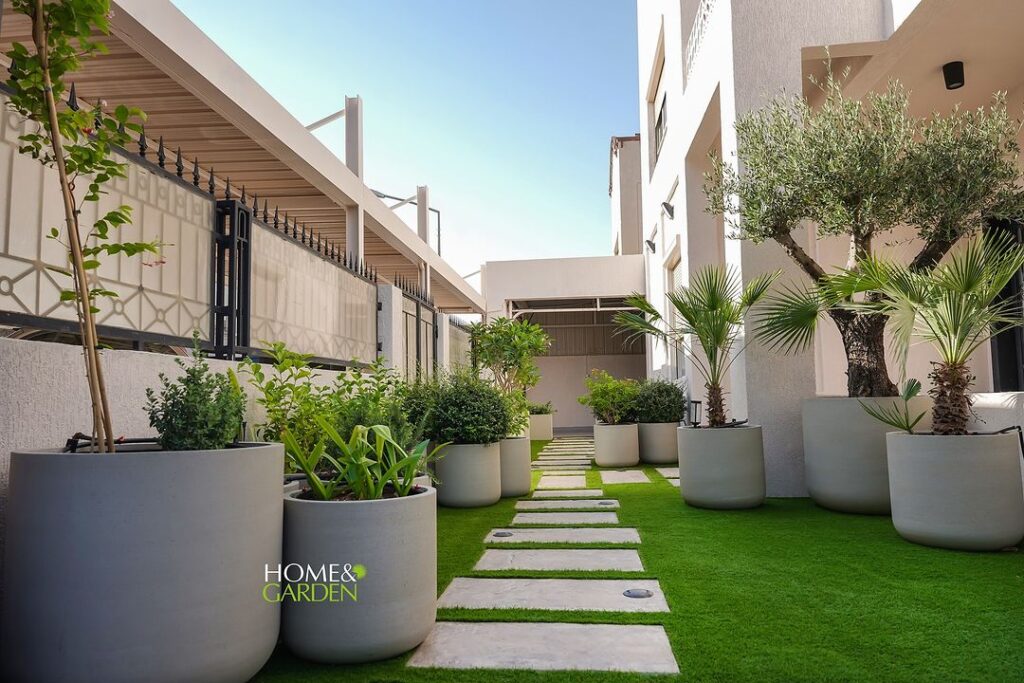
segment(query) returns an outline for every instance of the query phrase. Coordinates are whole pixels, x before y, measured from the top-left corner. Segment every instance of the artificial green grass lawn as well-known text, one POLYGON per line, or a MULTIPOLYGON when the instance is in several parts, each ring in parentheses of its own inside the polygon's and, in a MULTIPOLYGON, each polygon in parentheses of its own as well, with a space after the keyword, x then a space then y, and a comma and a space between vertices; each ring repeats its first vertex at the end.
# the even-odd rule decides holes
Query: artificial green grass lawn
MULTIPOLYGON (((487 621, 518 620, 664 624, 681 670, 679 677, 585 672, 473 671, 406 669, 406 656, 373 665, 331 667, 296 660, 281 647, 255 680, 265 683, 288 681, 450 681, 454 683, 587 681, 623 683, 644 678, 693 681, 1024 681, 1024 553, 972 554, 925 548, 900 540, 887 517, 865 517, 827 512, 805 499, 771 499, 758 510, 727 512, 697 510, 683 505, 677 490, 650 468, 652 484, 604 486, 605 494, 621 501, 621 525, 638 527, 643 543, 637 547, 647 570, 644 574, 584 573, 589 578, 622 576, 658 578, 665 593, 672 613, 630 616, 605 613, 441 610, 438 618, 487 621)), ((484 548, 482 540, 491 528, 509 524, 515 500, 504 500, 492 507, 474 510, 438 509, 438 587, 441 592, 454 576, 496 575, 471 571, 484 548)), ((498 575, 575 577, 583 572, 506 572, 498 575)), ((601 486, 597 471, 587 474, 591 486, 601 486)))

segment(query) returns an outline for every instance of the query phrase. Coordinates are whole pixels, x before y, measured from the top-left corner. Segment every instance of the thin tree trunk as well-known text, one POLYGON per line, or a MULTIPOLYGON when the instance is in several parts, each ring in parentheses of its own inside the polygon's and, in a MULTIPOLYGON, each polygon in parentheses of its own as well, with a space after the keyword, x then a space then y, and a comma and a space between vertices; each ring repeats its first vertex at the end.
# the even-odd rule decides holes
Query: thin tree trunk
POLYGON ((942 435, 966 435, 971 404, 969 390, 974 378, 967 366, 962 364, 952 365, 941 363, 933 363, 933 368, 929 375, 933 385, 929 392, 934 401, 933 412, 933 432, 942 435))
POLYGON ((112 424, 110 418, 98 351, 98 339, 89 296, 90 287, 85 269, 76 208, 73 193, 67 174, 52 82, 49 72, 49 61, 43 0, 36 0, 32 34, 39 58, 43 77, 49 129, 56 168, 60 182, 77 299, 76 303, 81 330, 87 377, 92 405, 94 446, 102 452, 114 451, 112 424))
POLYGON ((877 397, 894 396, 898 394, 898 389, 889 377, 886 363, 884 334, 886 317, 880 314, 860 314, 841 309, 828 311, 836 324, 842 338, 847 359, 848 395, 852 397, 877 397))
POLYGON ((721 386, 709 384, 705 384, 708 407, 708 423, 710 427, 719 427, 725 425, 725 409, 723 392, 721 386))

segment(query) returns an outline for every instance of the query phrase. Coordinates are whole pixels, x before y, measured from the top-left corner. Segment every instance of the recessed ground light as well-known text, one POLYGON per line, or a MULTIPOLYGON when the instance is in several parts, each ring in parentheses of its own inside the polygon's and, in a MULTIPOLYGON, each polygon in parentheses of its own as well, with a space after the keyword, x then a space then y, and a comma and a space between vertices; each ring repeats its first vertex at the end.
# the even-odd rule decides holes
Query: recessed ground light
POLYGON ((614 501, 601 501, 597 504, 604 506, 610 506, 614 504, 614 501))
POLYGON ((514 534, 513 533, 508 531, 499 531, 501 532, 496 532, 492 535, 495 537, 498 537, 502 538, 506 537, 510 537, 514 534))
POLYGON ((648 598, 653 597, 653 592, 647 589, 629 589, 623 592, 623 596, 630 598, 648 598))

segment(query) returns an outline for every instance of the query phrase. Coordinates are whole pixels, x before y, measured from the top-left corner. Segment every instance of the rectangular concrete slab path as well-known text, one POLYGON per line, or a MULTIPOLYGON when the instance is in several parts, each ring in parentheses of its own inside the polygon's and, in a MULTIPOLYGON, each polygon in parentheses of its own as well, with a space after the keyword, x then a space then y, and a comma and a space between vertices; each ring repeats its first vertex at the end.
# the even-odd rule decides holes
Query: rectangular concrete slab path
POLYGON ((536 543, 579 544, 599 543, 604 544, 639 544, 641 540, 636 528, 606 527, 578 528, 569 527, 559 528, 523 528, 496 528, 491 530, 484 539, 484 543, 495 544, 536 543))
POLYGON ((572 472, 584 471, 590 469, 590 465, 586 464, 536 464, 532 466, 533 470, 548 471, 559 472, 557 471, 572 472))
POLYGON ((594 497, 599 498, 604 496, 603 489, 568 489, 566 490, 552 490, 534 491, 531 498, 573 498, 594 497))
POLYGON ((670 478, 666 480, 671 484, 677 488, 680 486, 680 480, 677 478, 670 478))
POLYGON ((601 471, 600 476, 604 484, 626 484, 651 483, 646 473, 641 470, 626 470, 620 471, 613 470, 609 471, 601 471))
POLYGON ((479 578, 455 577, 438 600, 438 608, 496 609, 521 609, 567 611, 588 611, 642 613, 655 613, 668 612, 669 608, 657 580, 648 579, 555 579, 499 578, 479 578), (631 589, 645 589, 651 591, 651 598, 628 598, 623 593, 631 589))
POLYGON ((537 486, 538 489, 563 489, 586 488, 586 479, 585 475, 555 475, 545 474, 540 480, 537 486))
POLYGON ((616 512, 523 512, 515 514, 510 525, 548 525, 557 526, 564 525, 619 524, 616 512))
POLYGON ((565 499, 563 500, 527 500, 517 501, 515 509, 521 511, 564 510, 614 510, 620 508, 619 501, 613 500, 581 499, 565 499))
POLYGON ((439 622, 409 661, 407 666, 424 668, 473 669, 507 669, 561 671, 605 671, 656 674, 676 674, 679 670, 663 627, 651 625, 576 624, 549 623, 439 622))
POLYGON ((679 478, 679 467, 659 467, 655 470, 664 477, 669 478, 679 478))
POLYGON ((577 571, 613 571, 638 572, 643 571, 643 566, 637 550, 630 549, 487 549, 474 568, 476 570, 577 571))

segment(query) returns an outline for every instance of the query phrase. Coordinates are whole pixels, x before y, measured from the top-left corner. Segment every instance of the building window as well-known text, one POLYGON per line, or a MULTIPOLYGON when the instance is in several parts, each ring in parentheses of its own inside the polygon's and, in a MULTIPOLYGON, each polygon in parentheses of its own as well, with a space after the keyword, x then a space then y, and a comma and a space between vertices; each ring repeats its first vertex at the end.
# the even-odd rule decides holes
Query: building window
POLYGON ((655 124, 654 136, 655 140, 655 162, 658 158, 667 132, 667 97, 663 97, 658 112, 655 124))

